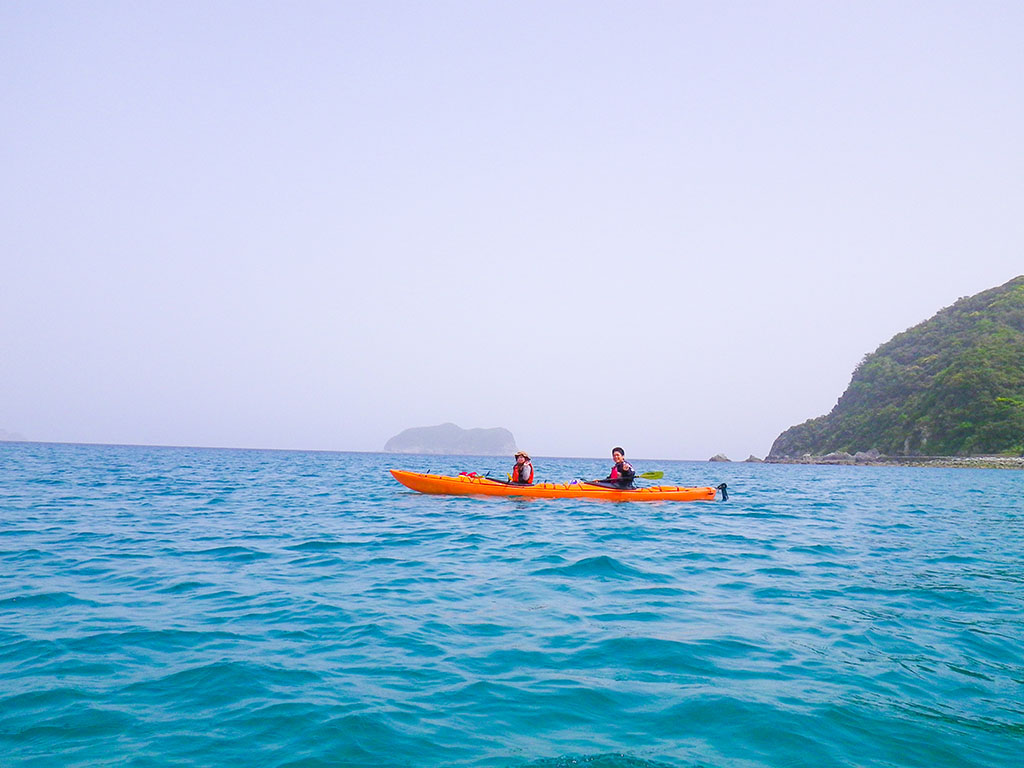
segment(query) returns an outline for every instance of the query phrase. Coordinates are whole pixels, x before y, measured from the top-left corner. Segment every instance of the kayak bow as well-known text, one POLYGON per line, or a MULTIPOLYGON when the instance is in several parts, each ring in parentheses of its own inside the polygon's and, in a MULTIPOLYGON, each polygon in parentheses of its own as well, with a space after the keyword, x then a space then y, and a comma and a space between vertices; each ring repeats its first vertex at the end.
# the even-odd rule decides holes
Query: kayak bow
POLYGON ((494 496, 506 497, 513 496, 545 498, 583 498, 619 501, 713 501, 716 497, 716 490, 721 490, 725 499, 725 484, 717 487, 699 487, 659 486, 629 489, 613 489, 585 482, 563 483, 536 483, 532 485, 512 484, 484 477, 467 475, 446 476, 391 469, 391 473, 398 482, 415 491, 428 494, 494 496))

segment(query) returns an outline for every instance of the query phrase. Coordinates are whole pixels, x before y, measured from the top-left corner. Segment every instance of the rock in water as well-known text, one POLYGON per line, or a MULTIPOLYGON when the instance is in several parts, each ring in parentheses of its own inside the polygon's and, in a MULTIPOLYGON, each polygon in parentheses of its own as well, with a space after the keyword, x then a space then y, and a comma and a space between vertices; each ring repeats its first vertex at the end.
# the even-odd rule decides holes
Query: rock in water
POLYGON ((854 457, 846 451, 835 451, 818 458, 818 463, 833 464, 851 463, 854 461, 854 457))

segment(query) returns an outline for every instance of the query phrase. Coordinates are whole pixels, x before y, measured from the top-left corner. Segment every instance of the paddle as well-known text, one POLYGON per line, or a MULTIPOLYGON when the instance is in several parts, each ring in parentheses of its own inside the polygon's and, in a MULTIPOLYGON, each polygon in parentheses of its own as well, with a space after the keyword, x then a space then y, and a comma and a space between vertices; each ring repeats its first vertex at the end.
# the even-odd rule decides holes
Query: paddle
MULTIPOLYGON (((650 471, 652 472, 638 473, 634 477, 651 480, 656 480, 661 479, 665 476, 663 471, 650 471)), ((586 482, 591 482, 584 479, 583 477, 578 479, 583 480, 586 482)))

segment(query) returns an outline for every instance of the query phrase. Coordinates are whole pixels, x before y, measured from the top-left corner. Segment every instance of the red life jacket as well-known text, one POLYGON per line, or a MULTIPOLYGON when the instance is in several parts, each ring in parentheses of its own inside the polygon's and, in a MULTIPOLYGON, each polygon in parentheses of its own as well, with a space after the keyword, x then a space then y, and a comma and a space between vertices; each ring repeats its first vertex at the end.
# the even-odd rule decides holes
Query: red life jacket
POLYGON ((512 482, 531 484, 533 483, 534 473, 532 463, 527 461, 523 466, 529 466, 529 475, 525 480, 520 477, 521 464, 520 466, 517 462, 512 471, 512 482))
POLYGON ((616 464, 612 467, 608 480, 618 480, 621 476, 619 469, 621 463, 623 468, 623 472, 632 471, 631 465, 624 460, 621 462, 616 464))

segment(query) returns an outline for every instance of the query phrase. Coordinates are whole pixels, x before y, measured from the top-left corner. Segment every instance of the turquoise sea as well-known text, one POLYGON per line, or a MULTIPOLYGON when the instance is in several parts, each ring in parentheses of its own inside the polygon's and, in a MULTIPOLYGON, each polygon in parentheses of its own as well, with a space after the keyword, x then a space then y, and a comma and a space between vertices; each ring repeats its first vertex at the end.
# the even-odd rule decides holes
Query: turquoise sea
MULTIPOLYGON (((0 443, 0 766, 492 766, 622 768, 705 766, 1018 766, 1024 747, 1024 473, 1005 470, 835 467, 635 461, 637 471, 664 470, 666 483, 730 486, 728 502, 660 503, 452 498, 417 495, 391 480, 388 467, 440 472, 509 470, 512 458, 448 457, 0 443)), ((608 460, 535 458, 539 479, 562 480, 604 474, 608 460)))

